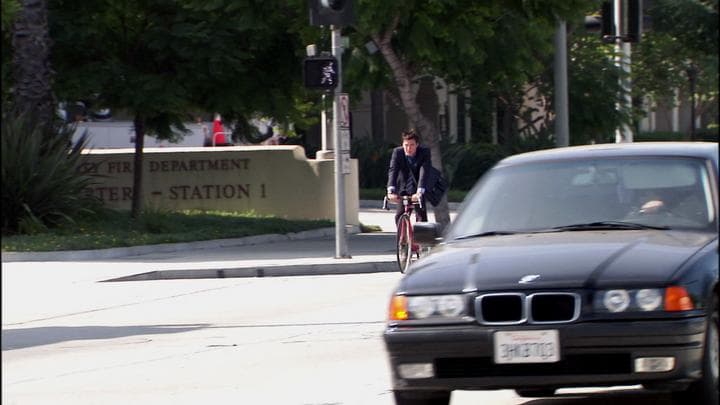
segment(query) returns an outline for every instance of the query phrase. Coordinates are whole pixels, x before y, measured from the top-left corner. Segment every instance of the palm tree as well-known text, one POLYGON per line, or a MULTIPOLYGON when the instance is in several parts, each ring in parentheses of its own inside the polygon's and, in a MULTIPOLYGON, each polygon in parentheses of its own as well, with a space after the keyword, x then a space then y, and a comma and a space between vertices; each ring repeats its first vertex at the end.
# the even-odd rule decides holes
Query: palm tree
POLYGON ((37 118, 40 123, 51 124, 55 105, 52 89, 52 70, 50 66, 50 56, 51 40, 49 36, 47 4, 46 0, 19 0, 19 7, 12 26, 12 61, 13 93, 16 109, 20 112, 32 112, 37 118))

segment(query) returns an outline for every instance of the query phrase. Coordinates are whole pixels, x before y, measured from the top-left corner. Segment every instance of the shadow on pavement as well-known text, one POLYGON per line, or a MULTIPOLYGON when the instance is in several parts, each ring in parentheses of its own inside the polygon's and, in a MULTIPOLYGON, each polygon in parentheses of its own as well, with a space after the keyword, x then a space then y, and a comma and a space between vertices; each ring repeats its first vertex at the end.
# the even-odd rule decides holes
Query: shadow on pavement
POLYGON ((605 405, 609 404, 616 405, 671 405, 672 401, 668 393, 656 392, 644 390, 639 389, 626 389, 601 392, 583 393, 559 394, 552 397, 537 399, 527 399, 526 402, 522 402, 523 405, 605 405))
POLYGON ((65 327, 39 327, 2 330, 2 351, 12 350, 58 343, 76 340, 88 340, 111 339, 139 335, 150 335, 187 332, 207 328, 207 324, 181 324, 177 325, 154 325, 132 326, 87 326, 65 327))

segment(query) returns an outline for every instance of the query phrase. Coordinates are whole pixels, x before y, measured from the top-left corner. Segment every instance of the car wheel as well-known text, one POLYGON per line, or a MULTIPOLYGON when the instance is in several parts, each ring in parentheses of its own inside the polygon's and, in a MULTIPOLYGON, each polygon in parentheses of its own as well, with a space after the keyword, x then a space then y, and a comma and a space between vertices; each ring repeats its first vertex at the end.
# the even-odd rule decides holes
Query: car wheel
POLYGON ((552 388, 528 388, 524 389, 515 389, 516 394, 522 397, 529 397, 533 398, 544 397, 552 397, 555 393, 556 389, 552 388))
POLYGON ((715 295, 709 309, 704 348, 702 369, 703 373, 702 379, 691 384, 687 390, 680 393, 676 393, 675 398, 677 403, 709 404, 718 404, 719 398, 718 394, 719 356, 719 333, 718 333, 720 321, 718 313, 718 297, 715 295))
POLYGON ((393 391, 396 405, 449 405, 451 395, 451 391, 393 391))

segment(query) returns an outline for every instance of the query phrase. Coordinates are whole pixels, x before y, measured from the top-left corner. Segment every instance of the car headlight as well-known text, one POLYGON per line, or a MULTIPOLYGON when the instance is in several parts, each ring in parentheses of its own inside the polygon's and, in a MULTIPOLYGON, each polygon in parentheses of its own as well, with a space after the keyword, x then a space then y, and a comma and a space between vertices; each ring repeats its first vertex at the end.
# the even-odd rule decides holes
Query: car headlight
POLYGON ((457 318, 465 315, 465 300, 462 295, 437 295, 433 296, 393 296, 390 308, 390 320, 420 320, 432 318, 457 318))
POLYGON ((408 297, 408 311, 411 317, 417 319, 423 319, 427 318, 436 312, 436 308, 435 304, 431 298, 426 296, 419 296, 415 297, 408 297))
POLYGON ((635 301, 640 309, 644 311, 652 311, 657 310, 660 306, 662 302, 662 295, 659 289, 639 289, 635 294, 635 301))
POLYGON ((691 310, 695 307, 685 287, 673 286, 666 288, 634 289, 615 289, 598 291, 595 296, 594 303, 595 311, 600 312, 618 313, 631 312, 645 312, 663 310, 669 312, 691 310))
POLYGON ((463 313, 464 309, 464 302, 462 296, 456 295, 445 295, 437 298, 436 302, 437 308, 437 312, 441 315, 445 317, 455 317, 459 316, 463 313))
POLYGON ((630 303, 630 296, 627 290, 617 289, 619 290, 613 290, 605 291, 602 298, 603 307, 610 312, 623 312, 629 307, 630 303))

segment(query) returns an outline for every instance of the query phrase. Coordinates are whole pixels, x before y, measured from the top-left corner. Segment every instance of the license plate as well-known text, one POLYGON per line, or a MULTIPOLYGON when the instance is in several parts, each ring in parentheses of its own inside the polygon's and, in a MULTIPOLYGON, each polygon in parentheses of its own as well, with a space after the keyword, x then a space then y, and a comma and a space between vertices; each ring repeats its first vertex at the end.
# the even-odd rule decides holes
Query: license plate
POLYGON ((558 362, 560 359, 560 354, 559 335, 557 330, 535 330, 531 331, 499 331, 494 334, 494 361, 498 364, 529 363, 547 363, 558 362))

